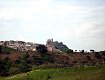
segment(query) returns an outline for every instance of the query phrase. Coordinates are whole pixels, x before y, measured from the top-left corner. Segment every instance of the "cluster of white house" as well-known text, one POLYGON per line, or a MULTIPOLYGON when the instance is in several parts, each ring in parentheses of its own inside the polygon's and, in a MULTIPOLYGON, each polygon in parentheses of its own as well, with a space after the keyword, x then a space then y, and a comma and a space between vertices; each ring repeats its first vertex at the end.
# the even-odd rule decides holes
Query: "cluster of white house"
POLYGON ((25 51, 30 50, 35 51, 36 47, 35 49, 36 45, 35 43, 21 41, 15 41, 11 40, 9 41, 0 41, 0 45, 1 45, 15 49, 17 49, 21 51, 25 51))
MULTIPOLYGON (((43 44, 39 44, 30 42, 18 41, 11 40, 9 41, 0 41, 0 45, 1 45, 15 49, 22 51, 26 51, 31 50, 32 51, 36 51, 36 47, 40 45, 44 45, 43 44)), ((61 41, 60 43, 57 41, 54 42, 53 39, 48 39, 45 46, 46 47, 48 51, 59 52, 60 52, 59 46, 60 47, 65 47, 65 46, 61 41)))

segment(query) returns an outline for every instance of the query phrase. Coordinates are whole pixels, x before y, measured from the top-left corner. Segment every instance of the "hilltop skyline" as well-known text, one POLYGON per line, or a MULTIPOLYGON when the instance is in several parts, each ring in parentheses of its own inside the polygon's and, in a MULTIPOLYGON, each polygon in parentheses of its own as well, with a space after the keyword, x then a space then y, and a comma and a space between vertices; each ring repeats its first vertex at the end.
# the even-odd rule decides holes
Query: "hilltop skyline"
POLYGON ((92 49, 100 51, 101 50, 105 50, 105 19, 105 0, 17 0, 0 0, 0 31, 1 37, 0 35, 0 40, 20 40, 24 41, 31 42, 46 44, 46 40, 53 37, 54 41, 58 41, 62 42, 68 46, 71 49, 76 50, 74 49, 81 50, 83 49, 87 51, 91 49, 92 49))

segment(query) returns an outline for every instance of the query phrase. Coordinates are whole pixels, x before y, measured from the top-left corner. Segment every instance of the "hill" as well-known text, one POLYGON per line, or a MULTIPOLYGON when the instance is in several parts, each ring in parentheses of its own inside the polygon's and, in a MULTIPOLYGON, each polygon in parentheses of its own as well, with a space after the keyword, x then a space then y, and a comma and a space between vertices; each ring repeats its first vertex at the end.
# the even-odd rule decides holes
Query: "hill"
POLYGON ((59 68, 66 67, 72 67, 79 66, 77 67, 84 66, 90 66, 100 64, 102 65, 105 64, 105 51, 103 52, 96 52, 92 53, 78 52, 69 53, 59 52, 50 52, 46 51, 46 49, 42 46, 38 48, 38 51, 20 51, 9 48, 3 46, 1 47, 0 48, 0 76, 9 76, 20 73, 31 71, 33 68, 42 66, 50 68, 53 67, 51 68, 56 68, 61 67, 59 68))

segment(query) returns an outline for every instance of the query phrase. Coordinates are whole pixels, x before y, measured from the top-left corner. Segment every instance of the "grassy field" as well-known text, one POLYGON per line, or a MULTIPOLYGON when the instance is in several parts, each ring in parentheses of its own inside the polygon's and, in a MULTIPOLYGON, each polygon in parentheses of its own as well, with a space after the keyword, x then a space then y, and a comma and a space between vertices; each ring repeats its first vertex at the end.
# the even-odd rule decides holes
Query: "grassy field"
POLYGON ((27 73, 18 74, 13 76, 5 77, 0 77, 0 80, 105 80, 105 65, 100 65, 102 66, 94 66, 84 67, 80 67, 76 68, 78 67, 68 68, 60 68, 56 69, 58 68, 54 69, 55 68, 50 69, 34 70, 27 73))

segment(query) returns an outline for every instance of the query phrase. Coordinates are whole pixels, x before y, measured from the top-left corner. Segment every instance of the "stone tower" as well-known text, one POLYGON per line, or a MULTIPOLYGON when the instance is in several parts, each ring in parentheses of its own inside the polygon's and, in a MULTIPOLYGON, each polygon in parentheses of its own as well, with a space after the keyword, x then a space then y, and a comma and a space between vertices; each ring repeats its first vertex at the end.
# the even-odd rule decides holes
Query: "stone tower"
POLYGON ((49 51, 53 51, 54 48, 53 39, 48 39, 46 43, 47 50, 49 51))

